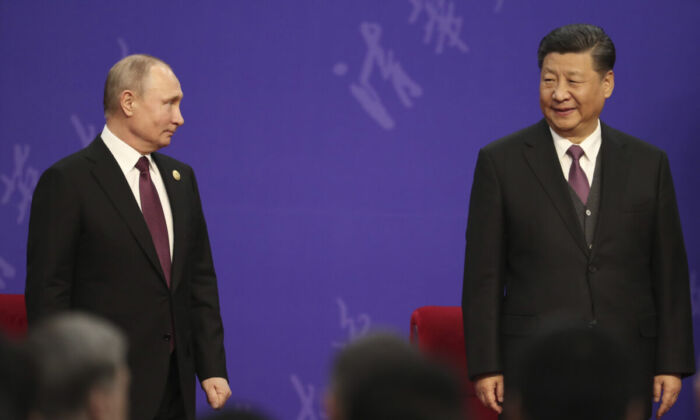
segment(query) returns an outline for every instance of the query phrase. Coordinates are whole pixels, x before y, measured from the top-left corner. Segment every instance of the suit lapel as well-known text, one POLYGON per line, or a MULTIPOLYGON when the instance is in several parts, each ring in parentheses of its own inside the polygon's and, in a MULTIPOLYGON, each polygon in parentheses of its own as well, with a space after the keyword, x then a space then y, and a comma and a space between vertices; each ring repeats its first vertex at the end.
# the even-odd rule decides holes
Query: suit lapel
POLYGON ((171 270, 171 289, 174 290, 180 284, 182 277, 183 261, 182 252, 184 252, 184 246, 185 240, 183 236, 186 228, 185 222, 186 196, 183 192, 183 183, 174 177, 175 168, 170 160, 162 158, 164 157, 157 153, 153 153, 152 156, 154 161, 158 167, 169 199, 173 221, 173 254, 171 270))
POLYGON ((525 140, 524 155, 529 165, 552 202, 573 239, 584 253, 588 254, 584 233, 577 218, 574 206, 572 202, 567 183, 563 175, 552 137, 546 122, 542 120, 539 125, 540 129, 535 137, 525 140))
MULTIPOLYGON (((628 163, 625 151, 625 144, 611 131, 609 127, 601 123, 601 131, 602 139, 600 153, 602 160, 601 169, 602 173, 601 198, 597 223, 594 236, 594 243, 600 243, 603 235, 608 232, 613 231, 612 227, 607 227, 607 221, 610 220, 610 215, 618 207, 620 200, 624 195, 625 186, 627 182, 628 170, 628 163)), ((600 247, 594 246, 593 252, 600 247)))
POLYGON ((92 174, 121 216, 139 245, 147 256, 154 268, 165 282, 165 278, 163 274, 151 236, 142 213, 126 180, 118 164, 100 137, 98 137, 86 149, 88 158, 94 161, 95 165, 92 170, 92 174))

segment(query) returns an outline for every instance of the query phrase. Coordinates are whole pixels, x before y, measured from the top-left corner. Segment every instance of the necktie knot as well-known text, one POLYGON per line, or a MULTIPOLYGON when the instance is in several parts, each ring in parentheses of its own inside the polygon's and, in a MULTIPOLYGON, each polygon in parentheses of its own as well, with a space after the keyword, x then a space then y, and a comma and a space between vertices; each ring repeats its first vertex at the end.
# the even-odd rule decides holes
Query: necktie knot
POLYGON ((576 145, 572 145, 567 151, 567 155, 568 153, 575 161, 579 161, 580 157, 584 155, 584 151, 580 146, 576 145))
POLYGON ((144 156, 142 156, 137 162, 135 166, 143 175, 144 172, 148 173, 149 169, 149 163, 148 159, 144 156))

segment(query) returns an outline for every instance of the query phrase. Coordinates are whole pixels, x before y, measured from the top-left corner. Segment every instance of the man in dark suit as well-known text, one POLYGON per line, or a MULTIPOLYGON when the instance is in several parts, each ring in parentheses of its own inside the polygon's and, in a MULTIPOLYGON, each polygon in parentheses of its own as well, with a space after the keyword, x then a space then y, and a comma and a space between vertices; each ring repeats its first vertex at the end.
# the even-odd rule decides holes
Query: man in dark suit
MULTIPOLYGON (((569 25, 553 30, 539 43, 538 60, 541 71, 540 104, 545 120, 485 146, 479 153, 472 187, 468 222, 462 306, 470 377, 482 402, 500 413, 504 395, 504 380, 516 357, 542 332, 555 327, 584 325, 614 336, 630 354, 638 354, 639 387, 661 404, 657 414, 662 415, 674 404, 681 387, 681 377, 694 373, 694 366, 688 268, 669 163, 663 151, 598 121, 605 101, 613 93, 615 52, 613 43, 601 28, 590 25, 569 25)), ((651 402, 646 409, 651 415, 651 402)))
POLYGON ((129 365, 132 375, 131 420, 172 419, 195 419, 194 374, 198 375, 211 407, 220 408, 231 394, 228 384, 217 285, 206 226, 194 173, 189 166, 155 151, 169 144, 176 129, 185 122, 179 109, 183 94, 178 80, 169 66, 159 59, 145 55, 133 55, 120 60, 109 72, 105 86, 104 103, 106 124, 100 136, 84 149, 56 163, 43 174, 34 193, 30 218, 27 257, 26 303, 30 326, 43 317, 63 310, 80 309, 109 319, 125 331, 130 344, 129 365))

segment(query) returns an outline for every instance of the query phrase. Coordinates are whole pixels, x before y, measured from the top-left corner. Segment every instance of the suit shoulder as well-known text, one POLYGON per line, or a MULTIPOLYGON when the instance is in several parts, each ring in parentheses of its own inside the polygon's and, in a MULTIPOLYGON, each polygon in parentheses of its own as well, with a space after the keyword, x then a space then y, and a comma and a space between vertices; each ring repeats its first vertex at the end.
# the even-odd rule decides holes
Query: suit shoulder
POLYGON ((158 164, 170 168, 176 169, 180 171, 194 172, 191 166, 170 156, 164 154, 159 152, 154 152, 152 155, 158 164))
POLYGON ((197 190, 197 183, 196 176, 192 167, 189 165, 172 157, 163 154, 159 152, 155 152, 151 154, 161 173, 161 176, 166 176, 168 177, 172 175, 178 181, 182 181, 179 183, 190 185, 193 190, 197 190))
POLYGON ((542 121, 539 122, 491 142, 482 148, 483 152, 500 154, 519 147, 526 143, 542 137, 549 135, 546 124, 542 121))
POLYGON ((60 197, 67 202, 76 200, 78 193, 81 189, 78 185, 84 180, 89 178, 89 173, 92 166, 85 148, 63 158, 54 163, 43 171, 37 182, 36 186, 33 192, 32 208, 34 208, 36 203, 41 202, 41 198, 52 194, 60 197))
POLYGON ((66 174, 69 174, 81 171, 89 167, 88 155, 85 148, 80 150, 62 158, 54 163, 44 171, 44 174, 51 172, 66 174))
POLYGON ((617 143, 621 146, 628 148, 628 150, 636 154, 644 154, 660 156, 666 156, 665 151, 658 147, 652 144, 626 133, 611 127, 605 124, 601 123, 602 133, 603 138, 617 143))

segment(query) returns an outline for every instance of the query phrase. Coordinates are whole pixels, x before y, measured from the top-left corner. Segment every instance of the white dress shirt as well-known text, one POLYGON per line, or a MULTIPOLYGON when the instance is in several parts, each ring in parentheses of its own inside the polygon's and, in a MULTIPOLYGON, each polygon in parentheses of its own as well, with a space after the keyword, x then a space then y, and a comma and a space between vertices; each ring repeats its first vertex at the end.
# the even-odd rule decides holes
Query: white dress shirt
MULTIPOLYGON (((107 147, 118 163, 130 187, 140 209, 141 207, 139 188, 139 182, 140 172, 135 166, 138 160, 143 156, 137 151, 117 137, 105 125, 101 134, 101 137, 107 147)), ((164 215, 167 228, 171 259, 174 245, 172 214, 168 196, 161 176, 157 166, 153 161, 151 155, 147 154, 146 156, 149 162, 149 170, 151 179, 157 191, 164 215)))
MULTIPOLYGON (((586 138, 578 145, 583 149, 584 153, 578 161, 587 178, 590 187, 593 180, 595 169, 597 156, 600 149, 602 139, 600 121, 598 120, 597 126, 593 133, 586 138)), ((550 131, 554 140, 555 147, 562 169, 565 178, 568 182, 569 173, 573 158, 566 153, 570 146, 575 145, 571 141, 560 136, 550 127, 550 131)))

